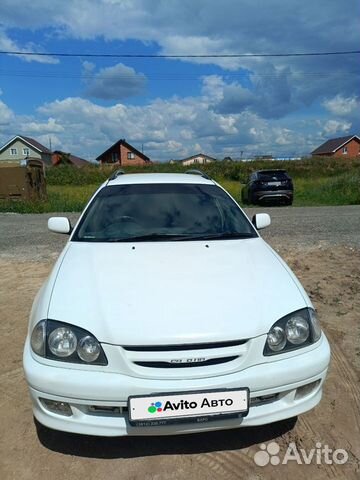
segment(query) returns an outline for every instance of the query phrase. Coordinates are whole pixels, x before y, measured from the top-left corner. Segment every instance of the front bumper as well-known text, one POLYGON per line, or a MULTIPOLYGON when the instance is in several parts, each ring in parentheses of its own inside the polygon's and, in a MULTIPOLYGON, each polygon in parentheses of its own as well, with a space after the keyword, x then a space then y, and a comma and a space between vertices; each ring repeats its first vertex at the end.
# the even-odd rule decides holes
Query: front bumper
POLYGON ((210 378, 179 380, 160 380, 137 378, 114 373, 96 372, 44 365, 36 361, 32 356, 27 341, 24 352, 24 368, 32 401, 34 415, 39 422, 50 428, 63 431, 83 434, 107 436, 140 435, 162 435, 179 434, 267 424, 295 416, 310 410, 319 403, 322 393, 322 386, 325 379, 330 358, 330 350, 326 337, 322 335, 317 347, 286 359, 277 358, 272 362, 256 365, 235 373, 210 378), (249 387, 251 401, 249 413, 245 418, 226 419, 206 422, 144 427, 134 427, 129 424, 127 410, 127 399, 129 395, 142 395, 184 391, 235 388, 249 387), (51 412, 44 405, 40 398, 69 403, 72 411, 72 416, 65 416, 51 412), (108 411, 109 407, 118 407, 112 411, 108 411))

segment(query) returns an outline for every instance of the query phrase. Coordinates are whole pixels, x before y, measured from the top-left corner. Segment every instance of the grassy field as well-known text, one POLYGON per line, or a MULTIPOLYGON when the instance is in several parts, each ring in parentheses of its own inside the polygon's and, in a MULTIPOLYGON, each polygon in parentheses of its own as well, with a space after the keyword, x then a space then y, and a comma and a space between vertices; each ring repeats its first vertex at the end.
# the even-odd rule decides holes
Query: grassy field
MULTIPOLYGON (((298 161, 271 162, 267 161, 241 162, 218 162, 202 167, 206 172, 216 180, 240 203, 241 188, 251 172, 255 170, 267 168, 285 168, 293 178, 295 190, 294 206, 311 206, 360 204, 360 159, 341 159, 329 158, 327 159, 309 159, 298 161)), ((112 170, 108 167, 104 168, 93 166, 82 169, 67 167, 50 168, 47 173, 47 182, 48 200, 43 202, 0 201, 0 212, 31 213, 56 212, 80 212, 92 194, 102 182, 108 178, 112 170)), ((188 169, 178 165, 158 164, 150 167, 125 169, 130 173, 143 171, 152 172, 180 172, 188 169)))
POLYGON ((82 185, 78 186, 72 185, 48 185, 47 189, 48 197, 47 201, 36 201, 32 202, 28 201, 0 201, 0 212, 27 213, 65 212, 77 212, 82 210, 91 196, 100 185, 82 185))

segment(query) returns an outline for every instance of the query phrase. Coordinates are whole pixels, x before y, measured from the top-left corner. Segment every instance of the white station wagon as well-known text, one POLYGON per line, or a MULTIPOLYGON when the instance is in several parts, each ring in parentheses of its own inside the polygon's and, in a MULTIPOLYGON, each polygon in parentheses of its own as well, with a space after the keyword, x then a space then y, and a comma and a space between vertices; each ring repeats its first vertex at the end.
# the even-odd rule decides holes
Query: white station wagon
POLYGON ((265 424, 296 416, 311 409, 319 403, 330 357, 329 344, 319 325, 314 308, 300 283, 285 263, 257 233, 271 222, 268 214, 256 214, 251 222, 234 200, 223 188, 206 175, 192 171, 187 174, 115 174, 93 195, 73 230, 67 217, 51 218, 47 224, 51 231, 70 235, 69 240, 33 304, 24 352, 24 367, 36 419, 42 424, 53 429, 84 434, 111 436, 178 434, 265 424))

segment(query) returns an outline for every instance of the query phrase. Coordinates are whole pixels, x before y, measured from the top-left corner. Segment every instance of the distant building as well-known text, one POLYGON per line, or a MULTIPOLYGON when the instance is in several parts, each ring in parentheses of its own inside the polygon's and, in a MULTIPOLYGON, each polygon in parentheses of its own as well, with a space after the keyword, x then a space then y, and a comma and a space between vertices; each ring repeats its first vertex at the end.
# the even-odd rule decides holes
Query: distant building
POLYGON ((253 158, 256 160, 274 160, 273 155, 269 154, 265 154, 267 155, 258 155, 253 158))
POLYGON ((351 157, 355 157, 360 155, 360 137, 356 135, 351 135, 349 136, 330 139, 311 152, 312 156, 332 156, 341 157, 346 156, 351 157))
POLYGON ((149 157, 148 157, 128 143, 127 143, 125 139, 121 139, 118 141, 105 151, 95 159, 102 164, 117 164, 123 166, 137 166, 148 165, 152 163, 149 157))
POLYGON ((54 166, 65 165, 73 165, 77 167, 82 167, 90 164, 91 163, 86 160, 81 158, 70 153, 66 153, 61 151, 54 151, 52 154, 52 165, 54 166))
POLYGON ((214 162, 216 159, 205 154, 199 153, 199 154, 188 157, 179 161, 179 163, 186 166, 190 165, 199 164, 201 165, 214 162))
POLYGON ((19 160, 32 158, 36 159, 40 159, 47 165, 51 165, 51 152, 49 149, 32 138, 20 135, 17 135, 10 140, 0 148, 0 162, 4 160, 8 161, 11 160, 19 160))

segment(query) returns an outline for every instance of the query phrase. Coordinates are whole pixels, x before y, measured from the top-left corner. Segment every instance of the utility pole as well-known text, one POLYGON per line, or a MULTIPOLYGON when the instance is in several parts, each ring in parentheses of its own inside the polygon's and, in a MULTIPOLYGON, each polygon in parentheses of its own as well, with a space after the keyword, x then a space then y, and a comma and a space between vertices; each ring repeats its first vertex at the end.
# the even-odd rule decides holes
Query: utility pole
POLYGON ((51 137, 49 137, 49 148, 51 152, 52 150, 52 146, 51 137))

